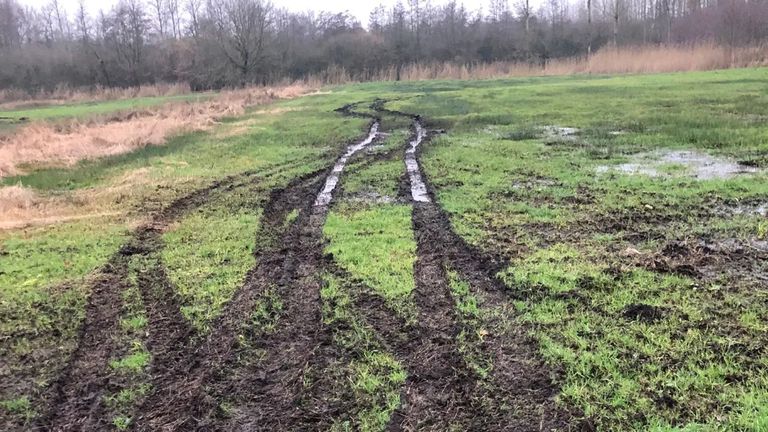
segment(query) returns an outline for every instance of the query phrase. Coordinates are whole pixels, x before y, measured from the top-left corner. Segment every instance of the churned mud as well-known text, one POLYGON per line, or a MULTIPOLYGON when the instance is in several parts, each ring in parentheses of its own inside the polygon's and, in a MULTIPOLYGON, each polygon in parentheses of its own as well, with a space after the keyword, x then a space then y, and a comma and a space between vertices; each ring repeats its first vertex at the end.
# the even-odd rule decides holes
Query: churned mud
MULTIPOLYGON (((400 408, 391 419, 390 430, 447 430, 453 428, 464 430, 513 430, 518 431, 567 430, 570 416, 555 405, 554 398, 558 391, 550 371, 536 355, 536 348, 523 329, 513 325, 503 333, 486 335, 478 348, 493 361, 489 379, 480 378, 461 355, 457 341, 462 325, 458 320, 446 273, 447 269, 455 271, 470 284, 486 308, 498 308, 509 304, 506 287, 494 277, 498 270, 491 260, 471 248, 453 231, 447 215, 432 198, 434 194, 418 164, 418 147, 428 135, 419 116, 384 109, 381 102, 373 105, 379 112, 410 117, 414 122, 414 136, 406 152, 406 165, 410 155, 413 161, 408 168, 409 180, 416 178, 419 182, 410 184, 413 207, 413 225, 417 243, 417 262, 414 269, 416 281, 415 299, 419 308, 418 331, 410 337, 418 341, 416 350, 406 353, 405 363, 409 373, 400 408)), ((507 308, 511 315, 514 308, 507 308)))
MULTIPOLYGON (((149 370, 151 390, 133 414, 133 430, 327 430, 362 410, 340 373, 356 354, 334 342, 334 330, 323 323, 321 292, 324 272, 343 273, 324 252, 323 226, 335 194, 343 193, 343 175, 348 162, 380 137, 381 116, 395 116, 412 120, 411 138, 398 152, 405 164, 397 198, 363 193, 358 199, 367 204, 407 201, 412 204, 412 224, 417 246, 414 269, 416 318, 408 322, 371 290, 359 285, 352 300, 355 311, 371 331, 374 342, 398 361, 407 373, 398 408, 390 418, 388 430, 490 430, 535 431, 568 430, 570 414, 556 406, 552 372, 535 356, 535 347, 522 328, 514 323, 513 293, 494 277, 500 266, 471 247, 453 231, 448 215, 442 210, 419 163, 420 150, 435 132, 428 129, 429 122, 417 115, 387 110, 382 100, 376 100, 369 113, 358 111, 359 102, 338 109, 341 114, 371 119, 367 135, 350 144, 331 167, 292 179, 286 186, 272 190, 264 204, 254 252, 256 263, 204 337, 196 337, 181 313, 181 301, 160 260, 154 259, 164 246, 161 233, 174 221, 210 201, 213 195, 257 183, 259 177, 252 172, 229 178, 174 202, 132 233, 131 239, 107 262, 94 281, 77 349, 50 392, 50 408, 38 426, 46 430, 104 430, 110 427, 103 398, 109 389, 109 361, 117 350, 115 343, 130 257, 151 257, 136 281, 149 323, 145 341, 152 358, 149 370), (493 364, 486 377, 473 368, 462 348, 461 335, 474 331, 460 314, 450 284, 454 273, 467 282, 483 309, 504 311, 492 319, 482 337, 470 340, 472 347, 493 364)), ((640 306, 626 314, 634 320, 654 315, 640 306)), ((393 157, 396 153, 370 155, 360 166, 393 157)), ((520 187, 537 187, 535 182, 520 187)))
MULTIPOLYGON (((118 331, 122 302, 122 292, 128 288, 128 265, 132 256, 157 252, 159 245, 159 230, 189 211, 205 203, 215 191, 235 184, 254 174, 252 172, 222 180, 178 200, 159 213, 153 220, 137 229, 130 240, 120 248, 102 268, 92 284, 86 308, 86 317, 80 331, 78 345, 58 378, 49 389, 50 407, 38 422, 37 428, 49 430, 103 430, 108 427, 111 421, 105 413, 104 399, 110 376, 108 363, 116 348, 114 336, 118 331)), ((172 290, 166 289, 156 295, 146 288, 146 300, 156 300, 149 305, 150 319, 154 325, 151 331, 151 345, 159 359, 163 359, 163 353, 176 349, 175 345, 159 342, 171 334, 186 335, 186 324, 181 316, 172 290)))

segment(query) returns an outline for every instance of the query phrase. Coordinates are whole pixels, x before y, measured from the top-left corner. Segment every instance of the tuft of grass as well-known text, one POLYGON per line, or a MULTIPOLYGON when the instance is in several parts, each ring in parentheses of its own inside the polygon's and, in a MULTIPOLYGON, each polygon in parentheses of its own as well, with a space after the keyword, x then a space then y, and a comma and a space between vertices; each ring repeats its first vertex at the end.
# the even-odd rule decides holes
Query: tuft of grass
POLYGON ((36 414, 31 402, 27 396, 20 396, 12 399, 0 400, 0 408, 9 414, 23 419, 28 421, 34 418, 36 414))
POLYGON ((138 373, 143 371, 150 363, 151 355, 141 343, 135 343, 131 350, 131 352, 122 358, 114 360, 110 362, 110 367, 116 371, 123 373, 138 373))

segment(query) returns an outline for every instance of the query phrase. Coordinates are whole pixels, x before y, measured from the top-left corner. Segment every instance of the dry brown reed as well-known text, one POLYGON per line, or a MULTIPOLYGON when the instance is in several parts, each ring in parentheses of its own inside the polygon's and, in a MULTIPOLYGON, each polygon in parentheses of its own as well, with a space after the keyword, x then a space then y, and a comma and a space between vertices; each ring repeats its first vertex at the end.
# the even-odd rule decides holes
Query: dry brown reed
MULTIPOLYGON (((586 56, 563 59, 553 59, 541 64, 535 64, 523 62, 500 62, 469 64, 446 63, 423 63, 407 65, 401 68, 400 79, 406 81, 441 79, 456 79, 460 80, 489 79, 524 76, 549 76, 583 74, 618 74, 680 72, 763 66, 768 66, 768 46, 758 46, 733 48, 711 43, 689 45, 639 46, 614 48, 608 47, 597 52, 588 58, 586 56)), ((309 76, 305 82, 337 85, 351 82, 372 81, 394 81, 398 74, 394 67, 376 73, 354 76, 342 68, 332 67, 320 74, 309 76)))
POLYGON ((312 89, 301 85, 291 85, 282 87, 256 87, 222 92, 207 100, 198 102, 175 102, 151 108, 81 119, 74 119, 64 123, 33 122, 20 127, 12 134, 0 137, 0 177, 21 173, 20 166, 54 166, 71 165, 80 160, 124 153, 146 146, 163 144, 167 137, 185 132, 208 130, 222 117, 240 115, 249 107, 264 104, 277 99, 296 97, 312 89))
POLYGON ((140 97, 150 97, 173 96, 191 93, 190 86, 186 83, 160 83, 136 87, 118 88, 97 86, 86 88, 75 88, 61 84, 51 91, 42 91, 33 94, 20 89, 0 89, 0 110, 7 110, 44 105, 52 105, 69 103, 88 102, 135 98, 140 97))

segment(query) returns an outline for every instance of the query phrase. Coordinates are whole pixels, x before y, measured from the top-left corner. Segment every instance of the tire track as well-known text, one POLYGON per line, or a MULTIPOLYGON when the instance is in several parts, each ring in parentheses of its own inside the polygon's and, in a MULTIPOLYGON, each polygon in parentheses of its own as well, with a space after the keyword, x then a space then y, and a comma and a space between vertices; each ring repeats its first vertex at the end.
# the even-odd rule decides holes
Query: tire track
MULTIPOLYGON (((545 431, 556 430, 568 430, 569 414, 555 405, 554 396, 558 393, 548 369, 536 355, 536 347, 517 325, 513 332, 501 335, 492 335, 484 340, 481 349, 492 357, 494 366, 487 384, 477 382, 462 360, 449 352, 458 352, 447 341, 435 347, 444 357, 439 360, 451 365, 458 371, 447 382, 454 387, 442 397, 454 402, 460 412, 470 412, 470 418, 463 418, 465 428, 481 430, 545 431)), ((424 131, 421 116, 385 109, 383 100, 377 100, 372 107, 380 113, 411 118, 414 123, 414 137, 406 154, 406 161, 413 204, 413 224, 417 239, 418 260, 415 269, 417 283, 416 298, 426 316, 421 317, 429 330, 441 335, 448 334, 457 335, 459 325, 455 320, 454 305, 445 271, 449 267, 458 272, 480 296, 486 308, 498 307, 507 303, 506 286, 494 277, 498 269, 488 265, 491 260, 486 260, 453 231, 447 215, 434 200, 435 192, 418 165, 420 137, 428 138, 424 131), (430 316, 436 309, 443 313, 430 316)), ((404 404, 398 416, 393 417, 390 430, 445 430, 445 408, 440 406, 440 400, 434 401, 421 395, 431 395, 438 387, 433 383, 414 379, 406 391, 404 404)))
MULTIPOLYGON (((322 183, 332 176, 341 174, 343 167, 338 168, 338 163, 333 169, 315 172, 297 179, 284 189, 273 191, 266 206, 257 238, 262 247, 256 254, 257 266, 247 274, 243 288, 237 291, 202 346, 184 356, 186 367, 179 367, 155 382, 157 389, 144 404, 138 430, 173 430, 202 428, 219 429, 256 428, 267 427, 265 421, 276 422, 279 430, 284 424, 306 421, 307 416, 290 408, 303 391, 297 385, 307 364, 312 361, 320 337, 319 300, 320 282, 318 270, 322 251, 322 229, 328 205, 313 205, 318 199, 322 183), (273 287, 285 304, 285 310, 275 332, 257 339, 253 345, 267 351, 267 357, 253 376, 264 377, 263 382, 246 386, 242 383, 234 383, 220 372, 231 363, 238 340, 260 296, 273 287), (215 395, 226 393, 244 400, 249 409, 233 419, 224 428, 215 395), (297 219, 286 227, 286 218, 292 210, 299 210, 297 219), (292 322, 288 323, 285 317, 290 317, 292 322)), ((354 152, 347 152, 340 159, 346 161, 354 152)), ((374 133, 378 123, 373 121, 370 128, 374 133)), ((358 141, 349 147, 362 147, 358 141)))
POLYGON ((121 250, 112 256, 102 269, 91 287, 91 292, 86 308, 86 316, 80 331, 79 343, 59 379, 51 388, 53 395, 51 409, 40 420, 34 429, 57 431, 82 430, 103 430, 109 425, 102 399, 109 378, 108 365, 111 353, 116 349, 113 337, 118 328, 122 302, 121 294, 127 287, 127 267, 129 258, 121 250))
MULTIPOLYGON (((46 411, 34 425, 33 429, 58 431, 69 430, 103 430, 109 428, 103 397, 109 384, 110 372, 108 365, 111 356, 117 349, 114 336, 118 333, 123 291, 128 288, 128 266, 132 255, 157 252, 159 247, 152 239, 159 236, 160 230, 180 217, 207 202, 212 194, 237 188, 252 181, 257 175, 257 171, 249 171, 222 179, 178 199, 162 210, 148 223, 136 229, 128 240, 108 261, 99 271, 91 286, 90 292, 85 308, 85 318, 79 332, 78 344, 56 380, 47 391, 50 402, 46 411)), ((152 354, 168 351, 164 346, 174 346, 159 341, 168 334, 176 334, 185 339, 188 334, 184 328, 186 324, 178 311, 177 301, 167 305, 168 291, 161 296, 153 296, 157 301, 145 305, 156 326, 152 326, 150 340, 157 340, 151 345, 162 348, 152 354), (162 330, 169 326, 180 330, 169 331, 162 330)), ((267 170, 280 170, 281 164, 267 170)))
MULTIPOLYGON (((303 208, 293 226, 284 257, 282 275, 271 275, 263 280, 264 285, 272 283, 284 303, 281 318, 275 331, 258 335, 253 342, 255 350, 267 353, 265 358, 250 369, 244 382, 249 390, 248 401, 226 426, 226 430, 327 430, 334 418, 343 408, 334 400, 329 400, 327 393, 333 393, 333 382, 322 374, 339 360, 331 333, 322 323, 320 291, 322 287, 321 270, 324 266, 323 254, 324 242, 322 230, 335 189, 339 183, 345 167, 351 157, 374 141, 378 135, 379 120, 372 120, 367 138, 348 147, 346 152, 339 158, 325 180, 314 201, 307 201, 312 206, 303 208)), ((348 105, 340 110, 347 115, 356 115, 348 105)))

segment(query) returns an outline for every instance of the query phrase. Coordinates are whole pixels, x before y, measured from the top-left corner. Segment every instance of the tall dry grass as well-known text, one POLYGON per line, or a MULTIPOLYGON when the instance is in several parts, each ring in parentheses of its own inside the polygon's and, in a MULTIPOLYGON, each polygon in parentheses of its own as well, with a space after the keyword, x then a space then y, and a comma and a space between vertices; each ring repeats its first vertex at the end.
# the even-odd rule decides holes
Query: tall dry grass
POLYGON ((191 93, 191 87, 186 83, 160 83, 156 84, 135 87, 118 88, 98 86, 86 88, 75 88, 65 85, 60 85, 51 91, 42 91, 31 93, 21 89, 0 89, 0 110, 9 110, 24 107, 44 105, 52 105, 68 103, 90 102, 147 97, 174 96, 191 93))
POLYGON ((0 136, 0 177, 22 173, 20 166, 68 166, 81 160, 125 153, 149 145, 162 145, 169 136, 192 131, 207 130, 214 126, 221 117, 240 115, 249 107, 260 105, 279 99, 295 97, 312 90, 304 85, 292 85, 281 87, 257 87, 221 92, 209 100, 198 102, 175 102, 151 108, 83 119, 71 120, 65 123, 36 122, 24 125, 8 136, 0 136))
MULTIPOLYGON (((642 46, 613 48, 608 47, 597 52, 588 58, 586 56, 562 59, 553 59, 543 64, 534 64, 523 62, 503 62, 460 64, 450 62, 409 64, 401 68, 400 80, 411 81, 439 79, 453 79, 464 80, 530 76, 551 76, 581 74, 614 74, 698 71, 744 67, 768 66, 768 46, 759 46, 732 48, 712 43, 702 43, 693 45, 642 46)), ((394 81, 397 76, 396 68, 392 67, 379 72, 356 76, 341 68, 333 67, 320 74, 307 77, 306 82, 337 85, 351 82, 372 81, 394 81)))

